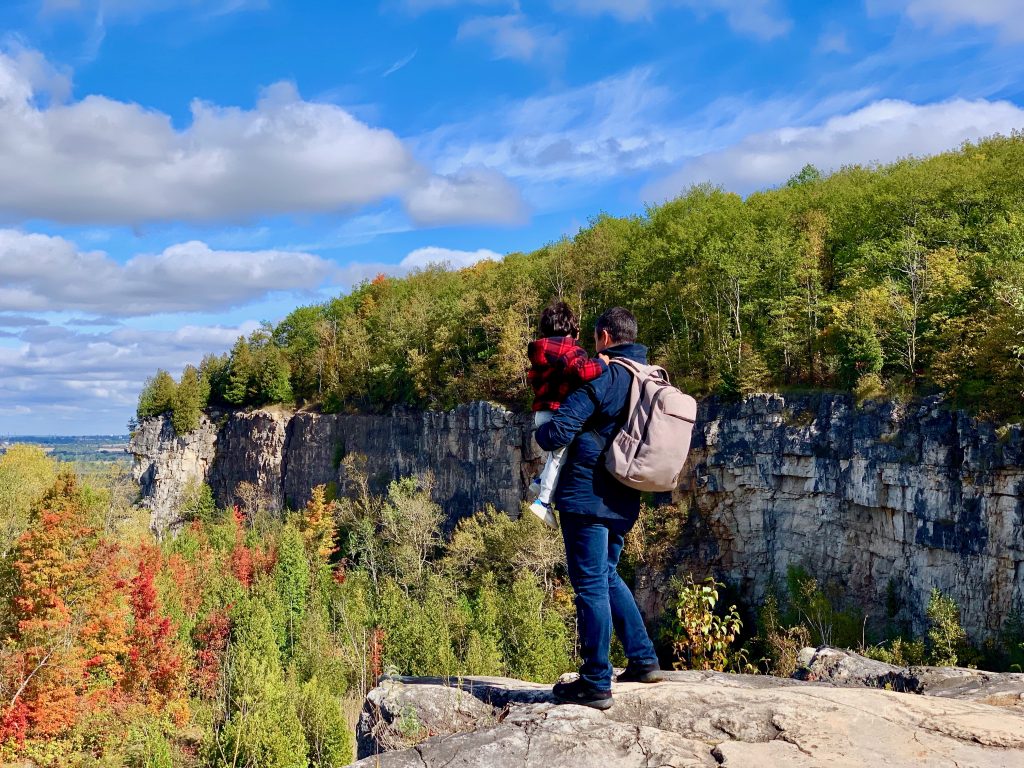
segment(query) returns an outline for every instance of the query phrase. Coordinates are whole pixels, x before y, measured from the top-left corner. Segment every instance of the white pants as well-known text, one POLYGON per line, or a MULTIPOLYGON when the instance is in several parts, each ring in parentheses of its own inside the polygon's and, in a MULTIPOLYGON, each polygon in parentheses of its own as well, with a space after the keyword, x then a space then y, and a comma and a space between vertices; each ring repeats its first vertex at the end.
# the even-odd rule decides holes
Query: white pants
MULTIPOLYGON (((546 462, 539 476, 540 490, 537 500, 545 504, 550 504, 558 479, 566 458, 567 447, 563 447, 548 453, 546 462)), ((536 429, 553 419, 553 412, 548 410, 534 412, 536 429)))

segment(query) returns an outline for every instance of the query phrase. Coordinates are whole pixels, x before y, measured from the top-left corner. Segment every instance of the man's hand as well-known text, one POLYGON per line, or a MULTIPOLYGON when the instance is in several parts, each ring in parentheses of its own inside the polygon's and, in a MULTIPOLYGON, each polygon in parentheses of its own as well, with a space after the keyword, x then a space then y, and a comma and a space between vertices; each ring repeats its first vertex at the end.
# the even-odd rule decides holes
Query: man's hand
POLYGON ((603 353, 599 353, 597 357, 606 363, 604 364, 610 364, 610 357, 607 355, 603 353))

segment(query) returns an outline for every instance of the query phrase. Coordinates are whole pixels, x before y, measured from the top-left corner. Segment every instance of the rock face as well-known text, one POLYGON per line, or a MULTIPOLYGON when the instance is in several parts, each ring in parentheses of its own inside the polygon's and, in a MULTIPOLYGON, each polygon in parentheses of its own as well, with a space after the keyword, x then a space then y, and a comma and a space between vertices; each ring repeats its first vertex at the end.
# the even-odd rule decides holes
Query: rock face
MULTIPOLYGON (((693 445, 691 467, 679 496, 690 501, 690 523, 676 550, 676 571, 713 571, 736 587, 746 600, 758 604, 772 586, 784 588, 787 566, 800 565, 823 583, 832 582, 849 601, 864 608, 878 623, 893 621, 923 633, 929 592, 935 587, 958 601, 963 625, 976 641, 998 633, 1010 612, 1024 610, 1024 446, 1019 425, 1002 430, 929 402, 903 409, 889 402, 857 408, 848 396, 802 396, 758 395, 737 404, 703 403, 693 445)), ((653 614, 664 599, 656 573, 642 597, 653 614)))
MULTIPOLYGON (((997 634, 1013 611, 1024 612, 1024 445, 1019 426, 1001 430, 929 401, 905 409, 889 403, 856 407, 848 395, 755 395, 733 404, 712 399, 701 403, 689 468, 676 498, 688 504, 690 516, 668 562, 641 575, 637 596, 647 617, 660 616, 667 599, 665 586, 671 573, 714 574, 730 583, 749 604, 758 604, 772 587, 783 588, 788 566, 797 564, 824 583, 836 583, 850 603, 863 607, 876 626, 891 621, 921 633, 930 589, 938 588, 958 602, 964 626, 975 641, 997 634)), ((341 482, 339 459, 349 452, 366 454, 370 472, 378 481, 431 469, 436 476, 435 496, 453 520, 489 504, 515 514, 538 458, 529 418, 486 403, 471 403, 446 413, 399 411, 389 415, 322 415, 310 413, 261 412, 215 415, 194 434, 179 439, 164 418, 143 423, 131 443, 144 493, 158 527, 173 522, 173 503, 189 478, 207 478, 221 504, 232 501, 239 481, 250 481, 276 506, 301 506, 317 483, 341 482)))
POLYGON ((147 420, 141 423, 133 435, 129 447, 135 458, 133 472, 134 478, 139 483, 141 497, 151 512, 151 526, 160 531, 176 524, 177 506, 190 483, 204 480, 209 476, 216 454, 218 428, 209 415, 202 415, 198 430, 184 436, 177 437, 169 418, 163 417, 147 420))
POLYGON ((605 713, 575 705, 554 705, 547 686, 502 679, 387 679, 369 694, 358 727, 360 765, 387 768, 422 768, 467 766, 562 768, 585 766, 648 766, 758 768, 770 766, 945 766, 1007 768, 1024 767, 1024 720, 1019 711, 971 701, 904 694, 876 689, 851 689, 765 677, 674 671, 661 683, 615 685, 615 705, 605 713))
POLYGON ((434 498, 445 507, 450 522, 490 505, 517 515, 524 488, 539 455, 528 428, 529 419, 488 403, 474 402, 447 412, 396 411, 389 415, 331 415, 275 409, 204 415, 198 431, 182 437, 177 436, 166 416, 142 422, 131 440, 130 450, 135 454, 135 472, 156 528, 174 527, 176 506, 189 482, 209 482, 219 505, 236 503, 239 483, 247 482, 270 509, 303 507, 318 484, 344 484, 342 461, 349 453, 367 457, 367 470, 376 488, 383 488, 390 479, 431 471, 434 476, 434 498))

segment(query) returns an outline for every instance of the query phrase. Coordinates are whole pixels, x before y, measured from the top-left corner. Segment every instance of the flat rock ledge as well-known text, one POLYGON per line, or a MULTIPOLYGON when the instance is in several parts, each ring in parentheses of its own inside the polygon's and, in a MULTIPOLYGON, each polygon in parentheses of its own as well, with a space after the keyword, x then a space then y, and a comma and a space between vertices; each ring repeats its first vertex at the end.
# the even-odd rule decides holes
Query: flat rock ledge
POLYGON ((368 694, 358 727, 360 765, 387 768, 457 768, 462 766, 574 768, 727 766, 731 768, 904 766, 946 768, 1024 768, 1024 709, 948 695, 915 695, 877 687, 840 687, 831 683, 705 672, 667 672, 661 683, 615 685, 615 706, 605 712, 574 705, 555 705, 548 686, 502 678, 386 678, 368 694))

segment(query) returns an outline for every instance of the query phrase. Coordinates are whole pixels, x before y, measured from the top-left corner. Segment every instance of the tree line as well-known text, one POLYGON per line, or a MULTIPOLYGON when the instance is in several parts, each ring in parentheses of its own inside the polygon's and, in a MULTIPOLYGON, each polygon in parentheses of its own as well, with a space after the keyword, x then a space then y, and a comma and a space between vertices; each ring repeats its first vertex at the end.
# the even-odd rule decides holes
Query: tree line
POLYGON ((487 399, 517 407, 528 402, 526 347, 543 306, 554 297, 569 301, 588 326, 609 305, 629 306, 638 316, 643 340, 681 386, 699 396, 794 388, 840 388, 878 397, 944 392, 957 404, 1000 419, 1021 414, 1024 372, 1024 136, 1017 134, 969 144, 954 152, 876 167, 849 167, 825 177, 809 166, 782 187, 742 197, 705 184, 631 218, 599 215, 575 236, 454 272, 437 265, 398 279, 382 275, 325 304, 304 307, 240 340, 228 355, 207 357, 197 369, 187 369, 175 401, 172 381, 164 371, 149 381, 140 398, 139 417, 171 411, 186 432, 204 405, 257 406, 276 402, 318 406, 326 411, 382 410, 398 404, 441 409, 472 399, 487 399))

